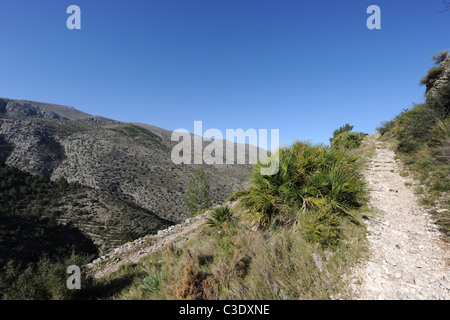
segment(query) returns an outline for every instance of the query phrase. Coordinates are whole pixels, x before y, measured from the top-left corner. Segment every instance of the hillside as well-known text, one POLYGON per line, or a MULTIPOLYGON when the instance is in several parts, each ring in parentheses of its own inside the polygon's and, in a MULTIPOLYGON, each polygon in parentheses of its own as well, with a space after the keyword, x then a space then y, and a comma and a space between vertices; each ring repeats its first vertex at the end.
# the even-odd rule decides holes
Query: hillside
POLYGON ((172 146, 176 143, 171 141, 171 132, 154 126, 136 123, 124 123, 84 113, 72 107, 28 101, 0 98, 0 163, 3 174, 0 196, 0 210, 2 218, 1 240, 2 252, 0 265, 13 258, 24 263, 35 260, 45 252, 54 254, 59 242, 63 242, 61 252, 67 252, 75 244, 68 240, 90 244, 77 251, 95 256, 100 255, 130 240, 155 233, 159 230, 184 220, 191 215, 184 204, 184 196, 194 170, 201 166, 214 182, 210 194, 213 204, 221 203, 235 190, 243 187, 251 165, 224 165, 220 166, 174 165, 170 158, 172 146), (39 235, 54 234, 45 241, 39 235), (68 236, 73 231, 83 240, 68 236), (53 229, 46 229, 51 224, 53 229))
POLYGON ((353 126, 345 125, 334 132, 330 149, 314 152, 316 147, 298 143, 281 150, 281 173, 269 178, 253 174, 248 188, 235 194, 228 215, 223 207, 208 211, 203 226, 197 220, 193 229, 190 222, 170 229, 165 232, 132 246, 119 248, 106 258, 98 260, 89 266, 102 290, 101 298, 128 299, 396 299, 402 300, 437 299, 449 299, 450 278, 448 237, 449 187, 448 127, 450 58, 442 53, 434 57, 437 67, 431 69, 421 82, 427 86, 425 103, 404 111, 392 121, 384 123, 379 129, 382 135, 351 132, 353 126), (348 168, 355 173, 354 180, 345 181, 348 168), (337 169, 342 158, 346 159, 344 167, 337 169), (333 164, 331 173, 326 161, 333 164))
POLYGON ((243 300, 266 299, 323 299, 352 298, 352 293, 342 278, 366 251, 363 221, 372 211, 364 206, 366 190, 361 171, 367 158, 366 146, 350 151, 302 142, 296 142, 280 150, 280 171, 273 176, 262 176, 257 165, 253 170, 249 186, 233 195, 229 202, 210 210, 198 218, 167 229, 156 236, 135 240, 132 245, 118 248, 108 256, 89 265, 87 272, 95 277, 95 286, 85 291, 86 296, 110 299, 166 299, 197 300, 233 299, 243 300))
POLYGON ((134 238, 154 233, 160 229, 169 226, 171 222, 161 219, 149 211, 125 201, 87 187, 74 183, 69 184, 66 180, 60 179, 56 182, 49 181, 43 177, 33 176, 16 168, 0 163, 0 197, 1 201, 0 214, 0 268, 13 259, 18 263, 26 264, 38 260, 45 252, 51 258, 56 258, 69 252, 74 248, 76 253, 95 256, 134 238))
MULTIPOLYGON (((366 205, 353 210, 350 215, 332 220, 318 216, 315 225, 300 215, 314 215, 314 207, 301 212, 296 226, 274 223, 268 228, 257 228, 248 222, 248 215, 238 201, 226 204, 232 211, 231 217, 223 221, 217 214, 219 207, 181 225, 171 227, 157 235, 138 239, 128 246, 119 247, 103 259, 98 259, 88 266, 101 290, 95 297, 119 299, 331 299, 447 300, 450 296, 449 245, 444 240, 428 209, 420 205, 420 198, 414 193, 411 177, 401 176, 405 168, 386 142, 381 141, 378 133, 364 138, 360 148, 351 151, 359 156, 357 170, 364 176, 369 194, 366 205), (307 236, 312 229, 319 237, 307 236)), ((283 213, 283 221, 296 218, 285 216, 288 212, 283 213)))
MULTIPOLYGON (((197 165, 174 165, 170 158, 171 150, 175 143, 170 140, 171 132, 150 125, 123 123, 99 117, 90 116, 73 108, 46 104, 5 99, 0 99, 0 161, 35 175, 42 175, 56 181, 62 177, 71 182, 76 182, 113 195, 125 196, 138 205, 165 219, 175 222, 183 221, 189 214, 183 203, 183 198, 190 178, 197 165)), ((249 165, 220 165, 216 166, 205 166, 205 170, 215 183, 211 190, 212 203, 218 203, 226 199, 234 190, 243 186, 250 169, 249 165)))

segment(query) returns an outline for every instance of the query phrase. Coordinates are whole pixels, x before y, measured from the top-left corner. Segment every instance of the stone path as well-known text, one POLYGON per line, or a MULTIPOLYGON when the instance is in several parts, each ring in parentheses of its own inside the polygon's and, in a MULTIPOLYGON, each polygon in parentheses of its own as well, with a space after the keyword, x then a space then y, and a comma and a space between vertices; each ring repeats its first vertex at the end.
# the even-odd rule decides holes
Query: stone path
POLYGON ((93 277, 98 278, 116 270, 120 266, 127 263, 132 262, 136 263, 145 255, 158 250, 169 244, 180 244, 190 238, 192 234, 189 233, 194 230, 199 226, 205 222, 211 211, 208 211, 203 214, 199 215, 194 218, 187 219, 183 224, 179 224, 172 226, 167 229, 158 231, 158 234, 144 237, 125 244, 120 247, 115 249, 108 254, 97 259, 87 265, 90 273, 93 277))
POLYGON ((400 176, 400 164, 394 160, 394 152, 388 149, 375 137, 371 137, 371 142, 376 144, 377 148, 374 156, 370 162, 365 174, 370 190, 370 205, 384 212, 366 220, 369 233, 370 258, 352 271, 351 286, 359 299, 385 299, 394 300, 441 299, 450 300, 450 248, 448 243, 444 242, 439 231, 424 208, 417 203, 418 199, 410 186, 405 186, 406 179, 400 176))

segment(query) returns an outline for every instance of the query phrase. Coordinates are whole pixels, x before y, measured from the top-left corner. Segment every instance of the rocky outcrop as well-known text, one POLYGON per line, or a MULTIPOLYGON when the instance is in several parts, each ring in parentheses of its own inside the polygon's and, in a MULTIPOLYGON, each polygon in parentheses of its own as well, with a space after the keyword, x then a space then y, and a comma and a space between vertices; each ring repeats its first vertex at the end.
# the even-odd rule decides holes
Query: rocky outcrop
POLYGON ((59 142, 59 137, 54 134, 50 129, 31 121, 6 119, 0 119, 0 158, 9 165, 14 166, 35 175, 41 175, 50 177, 53 172, 60 164, 64 157, 64 150, 62 146, 59 142))
POLYGON ((450 56, 446 56, 448 57, 440 63, 439 68, 442 68, 442 71, 439 76, 433 83, 432 87, 430 89, 427 93, 428 98, 429 97, 440 98, 440 96, 445 92, 442 92, 446 86, 448 86, 450 78, 450 56))

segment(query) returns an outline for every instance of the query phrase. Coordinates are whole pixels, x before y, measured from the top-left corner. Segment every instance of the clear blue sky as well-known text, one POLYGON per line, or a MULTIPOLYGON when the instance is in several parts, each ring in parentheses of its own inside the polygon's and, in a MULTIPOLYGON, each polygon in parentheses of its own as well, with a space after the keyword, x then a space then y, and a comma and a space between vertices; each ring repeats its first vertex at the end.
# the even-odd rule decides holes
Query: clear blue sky
POLYGON ((202 120, 205 128, 217 128, 225 132, 226 128, 280 129, 280 144, 286 144, 298 139, 327 143, 334 129, 347 122, 355 125, 355 130, 372 132, 382 120, 388 120, 413 103, 423 101, 424 88, 418 85, 420 79, 432 65, 429 56, 449 46, 450 12, 438 14, 443 7, 442 0, 333 0, 315 1, 285 0, 94 0, 27 0, 1 0, 0 5, 0 97, 41 101, 73 106, 85 112, 124 121, 148 123, 168 129, 185 128, 193 132, 193 120, 202 120), (82 30, 66 29, 66 8, 73 3, 81 7, 82 14, 82 30), (382 13, 382 30, 368 30, 366 8, 372 4, 380 5, 382 13))

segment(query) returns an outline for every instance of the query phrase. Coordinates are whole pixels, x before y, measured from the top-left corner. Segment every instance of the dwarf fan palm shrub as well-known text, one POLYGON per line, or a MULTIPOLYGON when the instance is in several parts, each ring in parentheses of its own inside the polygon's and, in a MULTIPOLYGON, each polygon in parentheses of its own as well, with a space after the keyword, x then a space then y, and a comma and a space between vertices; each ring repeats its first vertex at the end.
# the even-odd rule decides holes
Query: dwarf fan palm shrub
POLYGON ((144 290, 145 291, 149 293, 154 293, 159 290, 161 282, 163 279, 161 272, 156 273, 148 275, 143 281, 141 285, 144 290))
POLYGON ((227 206, 223 206, 218 208, 217 208, 211 213, 210 218, 206 219, 207 224, 213 226, 220 226, 224 223, 232 220, 233 214, 229 207, 227 206))
POLYGON ((263 164, 258 163, 255 167, 250 180, 250 187, 240 195, 241 204, 251 221, 262 227, 266 226, 275 220, 282 223, 292 223, 304 210, 328 206, 334 211, 340 213, 347 213, 349 208, 359 205, 365 198, 365 183, 358 175, 355 163, 357 156, 351 156, 343 149, 297 141, 290 146, 278 149, 279 159, 279 171, 274 175, 261 175, 260 170, 263 164))

